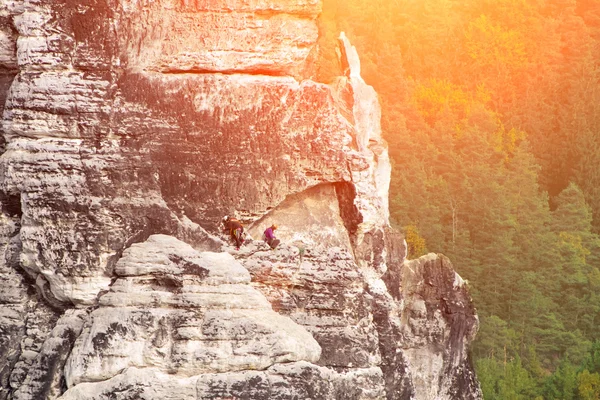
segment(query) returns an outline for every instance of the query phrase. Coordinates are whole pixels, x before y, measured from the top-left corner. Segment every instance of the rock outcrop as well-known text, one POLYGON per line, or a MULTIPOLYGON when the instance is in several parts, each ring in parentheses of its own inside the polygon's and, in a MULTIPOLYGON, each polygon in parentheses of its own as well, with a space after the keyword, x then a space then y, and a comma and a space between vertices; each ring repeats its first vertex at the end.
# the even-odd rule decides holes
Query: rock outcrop
POLYGON ((79 399, 149 399, 477 399, 482 396, 467 353, 478 323, 465 285, 441 254, 407 262, 404 239, 389 227, 388 192, 391 166, 379 124, 380 112, 376 92, 361 79, 358 55, 345 36, 340 36, 342 75, 331 86, 313 81, 319 0, 194 0, 16 0, 0 3, 0 110, 3 116, 0 167, 0 352, 0 400, 79 399), (238 252, 218 232, 222 215, 240 217, 251 235, 238 252), (259 240, 265 226, 276 222, 282 243, 274 252, 259 240))
POLYGON ((129 367, 148 368, 167 374, 183 376, 195 376, 207 373, 266 369, 277 363, 300 361, 316 362, 320 358, 321 348, 310 334, 288 318, 273 311, 270 304, 262 294, 250 286, 250 274, 228 253, 199 253, 184 243, 166 235, 153 235, 145 243, 132 245, 118 262, 115 269, 116 279, 109 291, 99 298, 99 308, 92 312, 70 355, 65 371, 67 386, 72 387, 84 382, 97 382, 113 378, 129 367))

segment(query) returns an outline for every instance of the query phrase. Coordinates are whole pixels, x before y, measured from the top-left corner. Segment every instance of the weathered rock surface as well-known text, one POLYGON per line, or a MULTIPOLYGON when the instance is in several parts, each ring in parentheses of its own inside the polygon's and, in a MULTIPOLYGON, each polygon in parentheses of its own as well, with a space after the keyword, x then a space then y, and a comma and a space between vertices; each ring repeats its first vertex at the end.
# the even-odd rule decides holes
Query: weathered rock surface
POLYGON ((121 44, 126 51, 127 63, 143 70, 167 73, 190 72, 240 72, 257 74, 299 76, 310 75, 311 54, 314 50, 318 34, 316 18, 322 8, 319 0, 289 0, 276 2, 267 0, 235 1, 220 0, 207 2, 166 0, 147 2, 124 0, 121 5, 119 21, 125 34, 120 37, 121 44), (140 18, 145 22, 140 25, 140 18))
POLYGON ((319 343, 323 350, 318 364, 331 367, 350 368, 367 368, 380 365, 380 358, 376 330, 372 320, 372 300, 364 288, 364 278, 358 270, 352 254, 346 249, 333 247, 322 251, 308 247, 299 247, 283 244, 275 251, 259 251, 241 260, 252 276, 253 285, 262 291, 277 311, 290 317, 309 331, 319 343))
POLYGON ((406 250, 402 237, 389 228, 388 193, 390 164, 379 124, 380 110, 375 91, 362 80, 357 53, 343 35, 340 40, 344 74, 331 86, 311 81, 321 1, 313 0, 152 0, 17 0, 0 3, 0 106, 3 138, 0 151, 0 399, 296 399, 474 399, 482 397, 467 354, 478 321, 465 286, 442 255, 405 263, 406 250), (252 237, 238 252, 219 234, 219 220, 226 214, 242 218, 252 237), (260 240, 264 228, 277 222, 282 245, 273 252, 260 240))
POLYGON ((264 371, 247 371, 231 373, 207 374, 198 377, 184 378, 159 372, 154 369, 143 370, 133 367, 127 369, 124 373, 106 381, 95 384, 83 383, 69 390, 62 396, 60 400, 80 400, 92 398, 102 400, 114 399, 115 392, 125 399, 149 399, 158 398, 168 400, 195 399, 253 399, 257 400, 278 399, 317 399, 360 400, 381 399, 384 394, 381 390, 375 391, 368 388, 375 387, 380 388, 381 376, 378 371, 366 370, 356 370, 349 374, 343 374, 305 362, 278 364, 264 371))
POLYGON ((468 345, 475 337, 478 325, 477 318, 464 313, 464 309, 472 309, 471 300, 463 280, 453 269, 448 259, 440 255, 430 254, 419 259, 407 262, 403 271, 403 286, 404 308, 401 315, 409 340, 407 344, 411 349, 406 351, 408 362, 414 369, 415 380, 425 383, 439 380, 444 391, 439 391, 425 385, 415 385, 422 393, 417 392, 417 397, 424 397, 428 395, 455 397, 462 396, 465 388, 476 385, 476 377, 468 367, 466 350, 468 345), (425 361, 423 354, 429 355, 429 360, 425 361), (436 366, 436 361, 443 369, 436 366))
POLYGON ((34 399, 57 398, 65 391, 65 378, 64 371, 65 363, 77 338, 81 332, 84 320, 87 314, 84 310, 67 310, 56 323, 53 329, 49 332, 33 362, 29 367, 23 381, 19 385, 13 396, 14 399, 34 399))
POLYGON ((383 361, 381 366, 385 376, 387 392, 398 393, 398 398, 446 399, 477 399, 482 397, 476 377, 472 369, 467 349, 470 342, 474 339, 478 326, 477 316, 473 312, 473 306, 465 283, 453 269, 448 259, 442 255, 429 254, 416 260, 406 261, 401 265, 396 264, 383 276, 388 291, 373 293, 376 300, 375 321, 379 332, 383 361))
POLYGON ((89 319, 71 353, 65 372, 68 388, 83 382, 92 382, 110 379, 129 367, 150 367, 166 373, 184 376, 192 376, 204 373, 265 369, 276 363, 305 360, 315 362, 320 358, 321 349, 311 335, 291 320, 273 311, 268 301, 257 291, 249 286, 250 274, 228 253, 199 253, 183 242, 165 235, 153 235, 144 243, 134 245, 125 251, 114 270, 118 277, 108 292, 100 297, 99 308, 92 312, 89 319))

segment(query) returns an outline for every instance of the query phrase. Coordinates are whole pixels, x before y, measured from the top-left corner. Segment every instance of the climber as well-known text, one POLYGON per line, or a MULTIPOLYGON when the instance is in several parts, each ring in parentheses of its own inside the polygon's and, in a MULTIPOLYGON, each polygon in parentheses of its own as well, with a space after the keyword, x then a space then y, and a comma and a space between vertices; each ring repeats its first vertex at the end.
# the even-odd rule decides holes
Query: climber
POLYGON ((272 248, 270 249, 275 249, 280 242, 280 240, 275 237, 274 232, 277 228, 277 225, 273 224, 268 228, 264 231, 264 241, 272 248))
POLYGON ((234 242, 236 246, 236 250, 239 250, 241 246, 244 242, 243 236, 244 230, 243 226, 240 221, 235 218, 232 218, 228 216, 225 216, 222 221, 224 226, 224 231, 229 232, 231 238, 234 242))

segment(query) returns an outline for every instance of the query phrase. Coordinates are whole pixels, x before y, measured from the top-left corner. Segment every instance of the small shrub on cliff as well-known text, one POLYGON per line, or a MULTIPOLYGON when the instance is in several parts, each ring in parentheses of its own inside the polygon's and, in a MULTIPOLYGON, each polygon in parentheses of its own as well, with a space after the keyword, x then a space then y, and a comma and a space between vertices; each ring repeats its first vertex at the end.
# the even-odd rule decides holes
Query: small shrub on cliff
POLYGON ((408 225, 403 228, 408 248, 408 253, 407 258, 411 259, 419 257, 427 253, 425 239, 420 236, 417 227, 413 225, 408 225))

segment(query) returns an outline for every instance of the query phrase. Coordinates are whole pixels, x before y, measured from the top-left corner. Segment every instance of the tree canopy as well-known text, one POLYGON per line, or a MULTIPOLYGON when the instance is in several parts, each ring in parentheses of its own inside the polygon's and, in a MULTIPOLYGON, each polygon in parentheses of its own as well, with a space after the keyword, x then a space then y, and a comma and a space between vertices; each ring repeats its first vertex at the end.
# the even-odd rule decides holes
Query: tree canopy
POLYGON ((382 126, 393 162, 390 207, 393 222, 405 232, 409 245, 409 257, 417 257, 429 251, 447 254, 459 272, 469 283, 482 325, 472 352, 486 399, 600 399, 600 195, 600 0, 345 0, 325 0, 320 22, 319 80, 327 82, 340 73, 335 54, 336 38, 343 30, 360 52, 363 78, 379 92, 382 108, 382 126))

